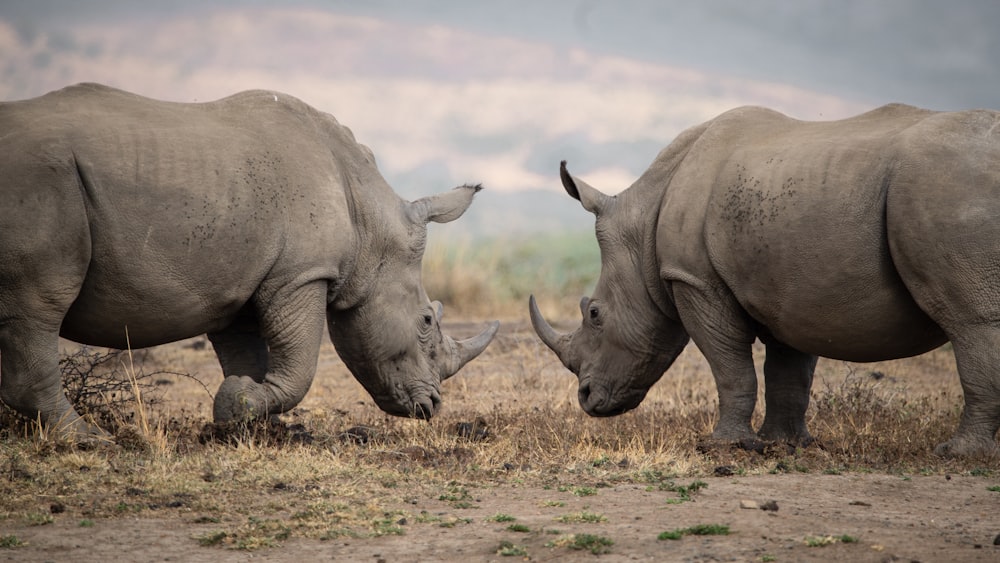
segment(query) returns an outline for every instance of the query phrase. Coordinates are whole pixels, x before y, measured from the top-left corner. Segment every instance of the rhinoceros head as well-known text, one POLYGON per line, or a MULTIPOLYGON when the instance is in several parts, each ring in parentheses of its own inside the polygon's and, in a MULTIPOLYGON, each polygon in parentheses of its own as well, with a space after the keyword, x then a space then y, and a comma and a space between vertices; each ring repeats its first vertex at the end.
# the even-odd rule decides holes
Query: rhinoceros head
POLYGON ((358 268, 360 281, 349 292, 363 296, 348 307, 328 306, 329 334, 342 360, 383 411, 393 415, 429 418, 435 414, 441 404, 440 383, 482 352, 495 336, 499 323, 494 322, 476 337, 457 341, 442 333, 440 325, 443 309, 440 303, 430 301, 421 284, 421 265, 428 222, 449 222, 462 215, 481 186, 464 186, 446 193, 410 202, 399 201, 399 216, 390 213, 388 220, 380 221, 367 241, 358 268))
POLYGON ((541 339, 579 379, 578 399, 583 410, 593 416, 614 416, 637 407, 686 345, 689 338, 681 325, 664 314, 650 295, 648 279, 656 276, 651 237, 642 236, 649 225, 641 225, 642 210, 619 196, 608 196, 570 175, 562 162, 561 177, 566 191, 596 216, 596 231, 601 253, 601 274, 592 296, 581 299, 582 324, 573 333, 564 334, 557 333, 542 316, 533 296, 528 300, 532 326, 541 339))

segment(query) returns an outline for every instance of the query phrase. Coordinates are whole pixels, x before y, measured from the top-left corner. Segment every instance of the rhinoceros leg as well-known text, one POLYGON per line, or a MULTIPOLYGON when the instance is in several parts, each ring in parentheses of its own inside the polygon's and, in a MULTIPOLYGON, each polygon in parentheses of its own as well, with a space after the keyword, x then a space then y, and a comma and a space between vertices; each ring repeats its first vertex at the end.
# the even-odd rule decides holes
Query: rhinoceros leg
POLYGON ((982 454, 993 455, 1000 453, 996 440, 997 433, 1000 428, 1000 362, 1000 328, 987 325, 961 328, 951 339, 964 396, 965 403, 958 428, 952 438, 936 447, 935 454, 946 457, 963 457, 982 454))
POLYGON ((760 437, 765 440, 782 441, 799 444, 811 441, 811 437, 805 425, 805 414, 808 407, 810 390, 818 357, 806 354, 775 341, 768 341, 766 345, 766 354, 764 366, 766 411, 764 421, 759 431, 760 437))
POLYGON ((679 285, 674 288, 675 303, 685 328, 710 365, 716 383, 719 400, 719 418, 712 437, 719 440, 739 442, 757 439, 751 425, 751 418, 757 401, 757 377, 752 357, 752 344, 755 338, 742 311, 731 296, 699 290, 687 285, 679 285))
POLYGON ((267 343, 260 335, 259 325, 251 307, 247 307, 233 323, 224 329, 207 335, 212 344, 225 376, 248 376, 257 383, 263 383, 267 372, 269 357, 267 343))
POLYGON ((45 428, 57 435, 80 441, 105 434, 102 430, 82 419, 75 411, 63 392, 58 361, 58 327, 45 326, 31 320, 0 322, 0 398, 7 405, 26 417, 41 421, 45 428))
MULTIPOLYGON (((255 297, 255 305, 261 313, 260 327, 261 335, 267 342, 270 354, 270 361, 262 382, 258 382, 254 375, 228 374, 216 394, 213 411, 215 422, 240 421, 285 412, 299 403, 310 387, 316 368, 325 319, 325 312, 327 284, 323 282, 313 282, 298 288, 282 289, 267 297, 255 297)), ((257 369, 252 364, 249 369, 257 369)))

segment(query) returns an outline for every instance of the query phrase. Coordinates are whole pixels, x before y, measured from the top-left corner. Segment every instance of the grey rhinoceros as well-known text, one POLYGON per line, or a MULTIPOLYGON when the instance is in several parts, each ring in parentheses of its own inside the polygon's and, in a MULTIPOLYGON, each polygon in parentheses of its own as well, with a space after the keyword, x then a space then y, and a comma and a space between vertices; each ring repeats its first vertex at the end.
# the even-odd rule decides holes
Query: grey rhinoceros
POLYGON ((751 420, 758 392, 750 345, 759 338, 765 346, 765 417, 758 436, 767 440, 809 441, 805 417, 817 356, 863 362, 914 356, 952 342, 966 405, 955 435, 934 450, 941 455, 966 455, 997 451, 996 433, 1000 425, 1000 113, 994 111, 934 112, 902 105, 889 105, 852 118, 833 122, 803 122, 763 108, 738 108, 680 134, 629 189, 611 197, 569 175, 563 161, 560 180, 568 193, 596 216, 596 233, 601 252, 601 274, 592 297, 581 300, 582 325, 570 334, 558 334, 543 318, 532 296, 528 306, 536 333, 579 378, 579 403, 593 416, 615 415, 636 408, 691 338, 712 368, 719 396, 719 417, 713 437, 736 441, 755 438, 751 420))
POLYGON ((427 418, 439 410, 441 382, 483 351, 496 333, 498 322, 468 340, 456 341, 440 332, 440 304, 430 302, 420 282, 427 222, 450 222, 464 213, 480 186, 466 186, 408 203, 396 195, 378 172, 372 153, 332 116, 314 109, 292 96, 270 91, 247 91, 210 103, 166 103, 95 84, 79 84, 30 100, 0 103, 0 397, 9 407, 73 436, 100 431, 77 416, 61 389, 57 353, 59 335, 82 343, 118 348, 152 346, 207 333, 226 376, 214 401, 214 420, 222 422, 288 411, 304 397, 315 374, 324 323, 342 360, 385 412, 427 418))

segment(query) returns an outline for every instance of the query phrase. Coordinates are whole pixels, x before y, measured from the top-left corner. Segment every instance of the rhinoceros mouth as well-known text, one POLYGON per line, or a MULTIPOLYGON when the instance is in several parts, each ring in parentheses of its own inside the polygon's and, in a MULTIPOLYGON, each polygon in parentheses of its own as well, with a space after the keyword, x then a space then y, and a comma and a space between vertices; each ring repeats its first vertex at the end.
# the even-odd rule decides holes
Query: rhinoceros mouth
POLYGON ((578 400, 583 410, 589 415, 595 417, 610 417, 617 416, 634 409, 642 402, 646 394, 645 390, 630 389, 623 392, 617 392, 587 383, 581 382, 578 392, 578 400))
POLYGON ((374 397, 375 402, 382 411, 393 416, 426 420, 431 418, 439 411, 441 404, 440 394, 435 393, 403 399, 384 396, 374 397))

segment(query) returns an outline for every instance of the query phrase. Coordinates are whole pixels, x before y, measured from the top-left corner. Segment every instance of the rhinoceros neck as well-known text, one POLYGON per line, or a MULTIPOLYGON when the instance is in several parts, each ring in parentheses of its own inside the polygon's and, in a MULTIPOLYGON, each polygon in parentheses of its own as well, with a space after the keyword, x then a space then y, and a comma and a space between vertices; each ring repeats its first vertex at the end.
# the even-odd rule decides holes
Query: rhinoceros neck
POLYGON ((355 245, 343 282, 337 289, 337 294, 330 299, 330 305, 337 310, 346 310, 357 306, 367 300, 378 280, 379 265, 392 247, 392 238, 406 232, 406 217, 402 210, 403 201, 391 188, 376 170, 362 170, 347 171, 344 175, 345 195, 348 203, 354 235, 355 245))
POLYGON ((630 239, 638 242, 637 254, 639 261, 640 272, 647 294, 660 311, 667 316, 674 309, 660 277, 660 270, 656 253, 656 230, 660 214, 664 189, 656 189, 655 184, 644 184, 638 183, 618 196, 620 207, 630 210, 628 222, 632 231, 630 239))

